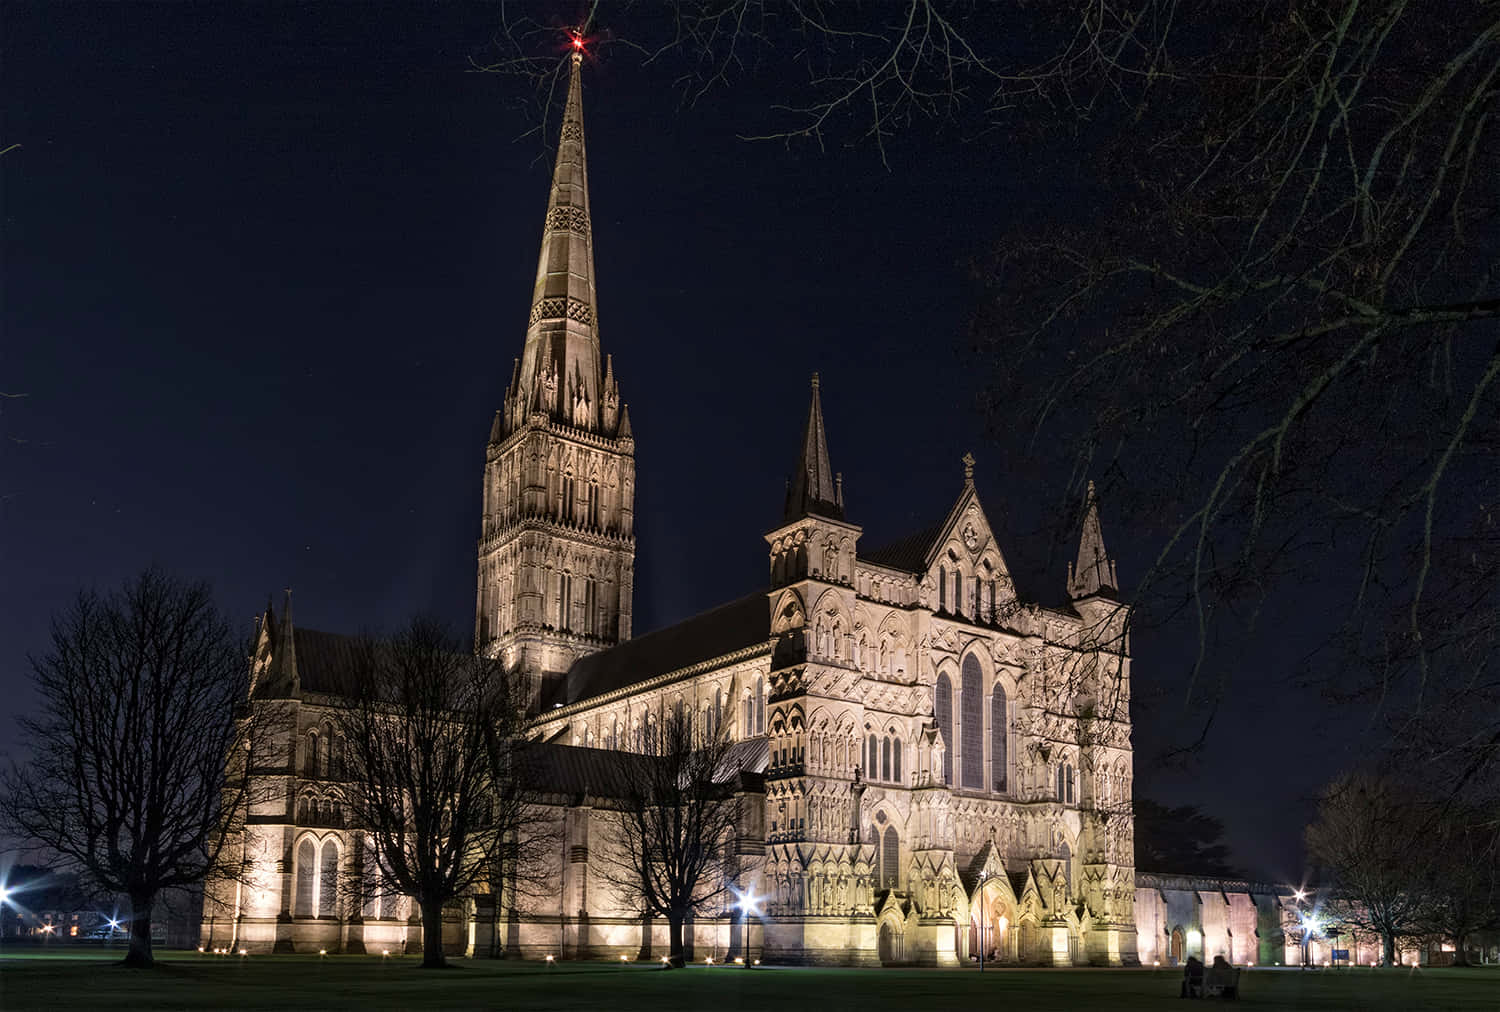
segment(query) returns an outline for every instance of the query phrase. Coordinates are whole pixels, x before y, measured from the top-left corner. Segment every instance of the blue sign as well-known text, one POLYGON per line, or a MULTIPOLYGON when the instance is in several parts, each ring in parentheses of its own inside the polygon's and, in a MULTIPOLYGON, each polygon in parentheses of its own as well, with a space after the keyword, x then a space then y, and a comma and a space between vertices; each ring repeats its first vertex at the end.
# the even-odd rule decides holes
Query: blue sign
POLYGON ((1331 952, 1331 959, 1334 961, 1349 961, 1349 950, 1345 949, 1333 949, 1331 952))

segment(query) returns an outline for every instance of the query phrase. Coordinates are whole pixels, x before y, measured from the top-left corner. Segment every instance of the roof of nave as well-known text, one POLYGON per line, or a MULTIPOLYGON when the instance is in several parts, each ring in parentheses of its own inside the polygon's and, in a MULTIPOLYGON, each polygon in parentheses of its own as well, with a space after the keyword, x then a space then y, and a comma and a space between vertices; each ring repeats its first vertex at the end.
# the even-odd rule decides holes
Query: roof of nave
POLYGON ((858 561, 879 565, 914 574, 924 574, 926 570, 926 559, 936 541, 945 530, 945 523, 940 523, 870 551, 859 550, 858 561))
POLYGON ((297 669, 303 691, 312 693, 347 694, 358 679, 359 664, 356 658, 356 637, 302 628, 295 628, 294 635, 297 669))
MULTIPOLYGON (((639 783, 653 757, 641 753, 539 742, 528 746, 521 764, 524 781, 528 787, 545 793, 575 796, 626 797, 630 785, 639 783)), ((738 771, 741 789, 763 790, 762 775, 768 761, 768 741, 765 736, 733 744, 729 751, 730 766, 738 771)))
POLYGON ((562 697, 542 701, 544 709, 555 704, 569 704, 601 695, 725 655, 769 642, 769 606, 766 594, 762 590, 609 649, 581 658, 573 664, 562 686, 562 697))

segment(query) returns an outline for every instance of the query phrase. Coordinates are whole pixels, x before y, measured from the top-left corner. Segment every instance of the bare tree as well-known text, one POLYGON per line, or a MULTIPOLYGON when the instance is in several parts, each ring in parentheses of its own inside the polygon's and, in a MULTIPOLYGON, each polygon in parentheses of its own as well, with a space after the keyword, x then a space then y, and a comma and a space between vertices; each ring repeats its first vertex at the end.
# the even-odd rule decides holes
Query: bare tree
POLYGON ((1433 933, 1453 942, 1455 949, 1454 965, 1467 965, 1467 943, 1470 936, 1479 932, 1500 928, 1500 828, 1493 810, 1480 805, 1453 804, 1446 807, 1432 828, 1428 843, 1434 854, 1427 891, 1431 899, 1427 917, 1428 926, 1433 933))
POLYGON ((1429 869, 1434 858, 1431 827, 1438 808, 1413 790, 1388 777, 1360 773, 1339 779, 1330 786, 1305 837, 1310 855, 1322 863, 1334 880, 1324 911, 1345 925, 1376 935, 1381 939, 1384 965, 1395 964, 1397 939, 1421 933, 1429 912, 1429 869))
POLYGON ((647 916, 665 917, 669 925, 669 965, 679 967, 684 963, 683 926, 694 914, 719 911, 735 877, 734 838, 740 823, 742 804, 737 794, 739 769, 734 761, 734 747, 720 727, 699 728, 696 734, 690 716, 679 711, 668 714, 659 726, 653 721, 644 732, 646 756, 620 787, 611 840, 602 864, 604 876, 628 902, 639 904, 647 916))
MULTIPOLYGON (((1456 748, 1453 738, 1418 738, 1410 720, 1448 698, 1496 700, 1493 651, 1500 638, 1500 544, 1494 464, 1500 409, 1500 296, 1494 223, 1500 200, 1493 109, 1500 80, 1500 10, 1479 1, 1445 4, 1441 17, 1405 0, 1287 0, 1277 3, 1177 8, 1166 62, 1120 77, 1115 116, 1093 118, 1073 148, 1101 166, 1089 215, 1017 227, 980 271, 990 289, 974 331, 976 351, 1002 364, 990 396, 996 428, 1034 434, 1018 453, 1058 449, 1078 480, 1099 474, 1131 531, 1157 540, 1155 561, 1134 592, 1145 623, 1187 619, 1202 646, 1183 698, 1206 703, 1200 733, 1211 723, 1229 666, 1212 664, 1208 649, 1280 595, 1336 598, 1328 646, 1342 677, 1321 682, 1336 699, 1367 701, 1401 741, 1456 748)), ((1465 737, 1473 777, 1500 752, 1500 726, 1491 719, 1482 735, 1465 737)))
POLYGON ((523 682, 496 660, 474 654, 468 645, 434 620, 416 619, 394 636, 378 641, 366 640, 358 650, 360 676, 335 719, 346 741, 351 822, 365 833, 369 843, 363 882, 380 879, 380 887, 414 897, 422 914, 424 967, 443 967, 442 914, 445 905, 480 888, 488 888, 498 866, 525 852, 513 839, 525 826, 499 824, 496 819, 517 821, 525 811, 505 782, 513 766, 513 743, 522 731, 523 714, 518 701, 523 682))
POLYGON ((239 719, 248 679, 243 647, 216 606, 206 583, 184 584, 153 568, 108 597, 86 590, 53 622, 51 651, 31 661, 41 704, 40 714, 19 719, 30 760, 6 771, 0 803, 10 824, 28 844, 57 852, 60 862, 96 889, 129 896, 132 909, 127 966, 152 966, 151 927, 154 906, 161 891, 200 882, 219 869, 219 852, 248 801, 251 752, 258 746, 253 723, 239 719))

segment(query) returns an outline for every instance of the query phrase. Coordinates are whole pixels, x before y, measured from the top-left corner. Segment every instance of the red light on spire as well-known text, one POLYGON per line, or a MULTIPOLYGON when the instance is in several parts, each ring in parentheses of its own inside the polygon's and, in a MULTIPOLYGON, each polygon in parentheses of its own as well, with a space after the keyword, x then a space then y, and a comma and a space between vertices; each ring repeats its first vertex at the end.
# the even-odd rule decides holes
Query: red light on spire
POLYGON ((573 35, 571 39, 572 48, 576 51, 582 51, 585 45, 584 40, 581 36, 573 35))

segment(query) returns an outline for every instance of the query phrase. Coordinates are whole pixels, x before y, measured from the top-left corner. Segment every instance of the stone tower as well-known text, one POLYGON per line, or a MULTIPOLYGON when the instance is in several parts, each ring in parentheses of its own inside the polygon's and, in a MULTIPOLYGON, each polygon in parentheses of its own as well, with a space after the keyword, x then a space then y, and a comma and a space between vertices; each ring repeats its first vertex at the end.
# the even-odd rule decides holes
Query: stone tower
POLYGON ((494 419, 486 452, 481 536, 478 547, 476 645, 531 674, 540 700, 577 658, 630 639, 633 568, 634 442, 626 406, 621 401, 610 357, 601 355, 581 100, 581 53, 574 53, 524 346, 494 419))

